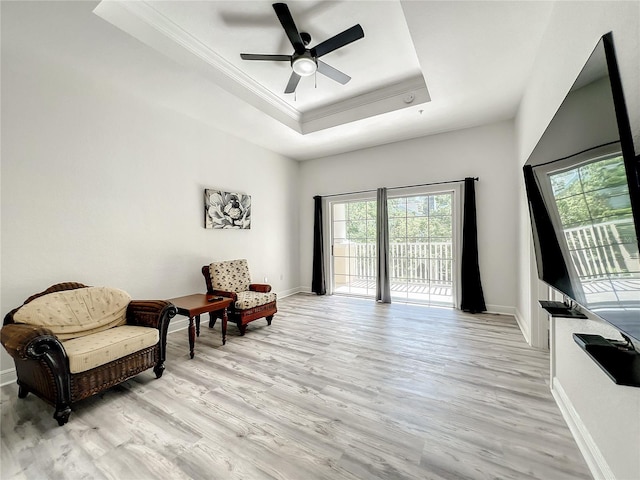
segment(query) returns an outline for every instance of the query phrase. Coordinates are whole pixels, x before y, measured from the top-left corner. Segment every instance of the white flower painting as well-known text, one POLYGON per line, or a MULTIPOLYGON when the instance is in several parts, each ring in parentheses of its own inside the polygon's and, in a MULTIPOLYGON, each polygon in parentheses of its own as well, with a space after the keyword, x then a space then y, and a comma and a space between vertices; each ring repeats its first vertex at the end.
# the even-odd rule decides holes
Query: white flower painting
POLYGON ((205 189, 204 194, 204 216, 206 229, 249 229, 251 225, 251 196, 243 194, 228 192, 224 192, 211 189, 205 189))

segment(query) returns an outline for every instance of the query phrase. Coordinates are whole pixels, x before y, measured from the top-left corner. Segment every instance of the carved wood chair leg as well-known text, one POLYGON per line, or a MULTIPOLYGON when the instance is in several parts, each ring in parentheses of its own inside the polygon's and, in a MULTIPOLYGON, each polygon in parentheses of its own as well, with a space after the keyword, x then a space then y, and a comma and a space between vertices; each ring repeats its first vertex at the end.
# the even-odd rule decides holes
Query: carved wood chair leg
POLYGON ((209 328, 213 328, 214 327, 217 320, 217 318, 214 314, 214 312, 209 312, 209 328))
POLYGON ((159 362, 154 368, 153 370, 156 376, 156 378, 160 378, 162 376, 165 369, 165 366, 163 362, 159 362))
POLYGON ((266 319, 269 326, 270 326, 273 318, 273 315, 269 315, 271 316, 267 316, 266 319))
POLYGON ((247 325, 245 324, 243 325, 242 323, 238 322, 237 325, 240 331, 240 335, 243 336, 244 336, 247 328, 247 325))
POLYGON ((53 418, 57 421, 59 426, 62 426, 67 423, 68 420, 71 413, 71 408, 67 405, 61 405, 56 407, 56 411, 54 413, 53 418))
POLYGON ((23 399, 24 398, 28 395, 29 391, 25 386, 19 384, 18 397, 19 398, 23 399))

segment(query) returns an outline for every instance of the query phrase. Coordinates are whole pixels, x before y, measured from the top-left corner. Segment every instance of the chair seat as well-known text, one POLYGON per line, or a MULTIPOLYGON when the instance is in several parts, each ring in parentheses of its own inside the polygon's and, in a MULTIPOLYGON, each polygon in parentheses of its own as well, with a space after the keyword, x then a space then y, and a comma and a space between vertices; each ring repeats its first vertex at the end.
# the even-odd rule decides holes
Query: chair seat
MULTIPOLYGON (((248 323, 261 318, 265 318, 269 326, 277 309, 276 303, 277 297, 276 292, 271 292, 271 285, 252 282, 246 258, 228 261, 216 262, 203 266, 201 270, 207 286, 207 293, 212 295, 233 296, 235 300, 228 310, 228 318, 236 324, 240 330, 240 334, 244 335, 248 323)), ((210 320, 210 327, 215 323, 215 319, 210 320)))
POLYGON ((243 291, 241 292, 237 292, 237 299, 234 305, 236 310, 246 310, 270 303, 276 301, 277 297, 276 293, 272 292, 265 293, 250 291, 243 291))
POLYGON ((126 356, 159 343, 159 329, 127 325, 116 327, 100 332, 68 340, 62 342, 66 353, 69 359, 69 369, 71 373, 83 372, 126 356))

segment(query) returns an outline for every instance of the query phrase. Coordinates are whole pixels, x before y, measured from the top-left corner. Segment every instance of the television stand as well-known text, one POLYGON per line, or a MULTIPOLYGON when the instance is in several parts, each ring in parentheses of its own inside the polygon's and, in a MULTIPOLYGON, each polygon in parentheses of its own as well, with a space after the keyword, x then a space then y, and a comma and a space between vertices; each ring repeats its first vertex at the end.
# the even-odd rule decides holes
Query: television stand
POLYGON ((575 309, 572 309, 562 302, 556 301, 548 301, 540 300, 539 302, 540 306, 548 312, 551 316, 565 318, 587 319, 588 317, 582 313, 575 309))
POLYGON ((573 337, 575 341, 598 365, 616 384, 635 387, 640 387, 640 354, 634 348, 629 338, 623 335, 626 341, 622 341, 607 339, 599 335, 574 333, 573 337))

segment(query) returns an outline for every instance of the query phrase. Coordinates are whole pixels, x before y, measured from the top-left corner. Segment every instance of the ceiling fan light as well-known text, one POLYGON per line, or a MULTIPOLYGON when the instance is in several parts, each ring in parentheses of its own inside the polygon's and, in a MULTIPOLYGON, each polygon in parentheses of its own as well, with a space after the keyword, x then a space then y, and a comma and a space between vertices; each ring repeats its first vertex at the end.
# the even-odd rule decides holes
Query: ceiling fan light
POLYGON ((301 76, 309 76, 315 73, 317 69, 317 64, 314 59, 308 57, 302 56, 293 61, 292 68, 295 73, 301 76))

